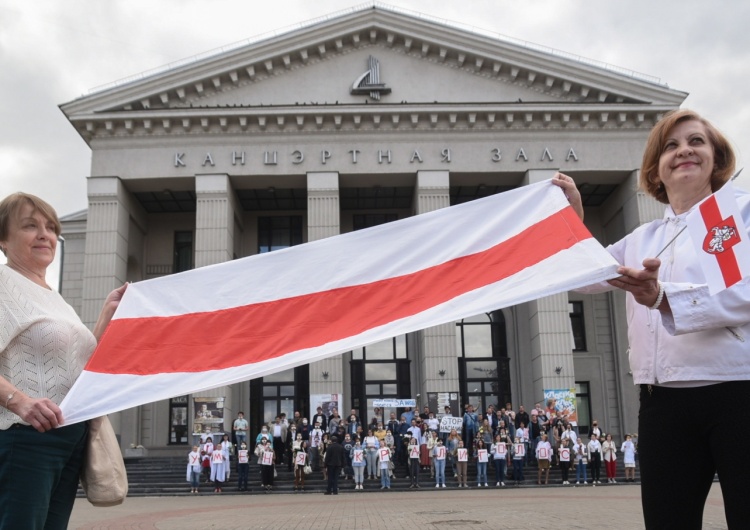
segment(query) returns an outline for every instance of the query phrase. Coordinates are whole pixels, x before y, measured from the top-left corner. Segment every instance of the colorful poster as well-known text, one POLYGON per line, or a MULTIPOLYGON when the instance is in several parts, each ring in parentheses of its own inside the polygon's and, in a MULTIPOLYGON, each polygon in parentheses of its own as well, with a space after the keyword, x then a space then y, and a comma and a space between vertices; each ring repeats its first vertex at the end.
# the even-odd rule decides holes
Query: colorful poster
POLYGON ((312 418, 317 412, 317 407, 322 407, 323 413, 326 417, 330 417, 334 408, 338 409, 339 414, 341 414, 340 404, 343 403, 343 394, 339 393, 337 394, 318 394, 310 395, 310 410, 308 418, 312 418))
POLYGON ((560 411, 563 417, 567 419, 573 426, 577 425, 578 420, 576 404, 576 398, 575 387, 568 389, 558 389, 544 390, 544 395, 545 407, 549 410, 560 411))
POLYGON ((194 418, 193 423, 193 431, 194 435, 212 433, 223 433, 224 429, 224 405, 225 397, 193 397, 194 418))

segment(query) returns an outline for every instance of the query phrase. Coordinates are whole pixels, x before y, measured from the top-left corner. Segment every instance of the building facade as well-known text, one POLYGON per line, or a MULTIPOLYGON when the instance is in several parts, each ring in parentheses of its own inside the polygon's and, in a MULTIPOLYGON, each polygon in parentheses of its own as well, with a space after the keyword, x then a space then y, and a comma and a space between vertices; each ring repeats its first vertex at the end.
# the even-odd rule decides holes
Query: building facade
MULTIPOLYGON (((116 286, 274 250, 420 214, 550 178, 558 169, 576 178, 585 201, 587 227, 603 245, 662 215, 662 207, 636 189, 642 149, 651 126, 667 111, 677 108, 687 95, 650 78, 556 52, 469 31, 443 22, 380 5, 351 11, 95 91, 60 107, 92 151, 87 210, 63 218, 65 245, 61 293, 91 326, 107 294, 116 286)), ((157 454, 180 450, 198 422, 195 399, 223 404, 224 427, 242 410, 254 430, 280 412, 309 414, 310 396, 340 393, 342 412, 356 407, 367 420, 375 413, 373 401, 380 398, 417 398, 422 406, 431 392, 455 392, 460 403, 532 405, 543 400, 545 389, 576 389, 580 426, 595 418, 617 436, 636 429, 637 397, 628 366, 623 293, 588 295, 565 293, 405 335, 261 379, 146 405, 112 416, 124 448, 139 443, 157 454)))

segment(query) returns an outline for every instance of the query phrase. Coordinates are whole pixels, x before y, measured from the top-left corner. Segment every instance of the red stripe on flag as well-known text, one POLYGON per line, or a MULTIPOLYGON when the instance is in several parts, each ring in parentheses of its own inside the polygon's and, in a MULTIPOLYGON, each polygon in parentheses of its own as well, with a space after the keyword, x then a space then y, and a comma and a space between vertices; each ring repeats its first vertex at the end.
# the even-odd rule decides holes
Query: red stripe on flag
POLYGON ((174 316, 118 319, 112 321, 99 348, 95 352, 85 369, 91 372, 139 375, 217 370, 250 364, 278 357, 288 353, 327 344, 421 312, 466 293, 497 282, 560 252, 591 236, 571 208, 567 207, 492 248, 406 275, 364 284, 217 311, 174 316))
MULTIPOLYGON (((742 277, 734 250, 730 247, 726 247, 724 251, 711 254, 716 258, 724 280, 725 286, 729 287, 740 281, 742 277)), ((699 208, 708 232, 714 227, 721 225, 724 221, 716 199, 716 195, 712 195, 701 204, 699 208)))

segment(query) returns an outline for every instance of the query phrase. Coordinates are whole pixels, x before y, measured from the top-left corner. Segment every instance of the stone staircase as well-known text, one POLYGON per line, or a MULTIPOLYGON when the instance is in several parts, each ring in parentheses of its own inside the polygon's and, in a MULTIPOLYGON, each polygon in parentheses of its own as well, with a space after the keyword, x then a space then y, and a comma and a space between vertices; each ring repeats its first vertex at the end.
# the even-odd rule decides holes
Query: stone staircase
MULTIPOLYGON (((129 481, 129 497, 156 496, 190 496, 190 486, 186 479, 187 457, 148 457, 126 459, 126 465, 129 481)), ((260 484, 260 466, 251 462, 247 492, 238 492, 237 484, 236 462, 233 458, 230 478, 223 489, 223 494, 234 494, 238 495, 268 493, 260 484)), ((549 486, 536 486, 537 468, 534 464, 524 466, 525 482, 519 487, 570 487, 561 485, 562 477, 558 466, 551 467, 549 486)), ((273 493, 294 493, 294 475, 284 465, 276 467, 278 475, 275 479, 273 493)), ((325 491, 327 483, 320 471, 306 476, 304 493, 321 493, 325 491)), ((410 491, 411 482, 405 467, 396 466, 395 477, 391 482, 391 491, 410 491)), ((605 470, 602 464, 601 474, 604 478, 601 486, 615 486, 628 483, 624 482, 624 468, 621 461, 617 461, 617 484, 607 484, 605 470)), ((430 472, 426 470, 420 473, 421 490, 435 489, 435 482, 430 477, 430 472)), ((339 492, 355 492, 353 480, 346 480, 339 478, 339 492)), ((470 488, 476 488, 476 464, 470 461, 468 473, 470 488)), ((370 480, 364 482, 365 491, 380 491, 380 479, 370 480)), ((446 491, 456 488, 456 480, 453 476, 449 467, 446 471, 446 491)), ((493 465, 490 461, 488 468, 489 489, 495 488, 493 465)), ((200 493, 213 493, 213 484, 208 484, 201 478, 200 493)), ((506 488, 517 487, 512 485, 512 480, 506 479, 506 488)), ((575 472, 570 472, 571 483, 575 483, 575 472)), ((639 471, 636 466, 636 481, 639 481, 639 471)), ((79 496, 83 496, 83 492, 79 488, 79 496)))

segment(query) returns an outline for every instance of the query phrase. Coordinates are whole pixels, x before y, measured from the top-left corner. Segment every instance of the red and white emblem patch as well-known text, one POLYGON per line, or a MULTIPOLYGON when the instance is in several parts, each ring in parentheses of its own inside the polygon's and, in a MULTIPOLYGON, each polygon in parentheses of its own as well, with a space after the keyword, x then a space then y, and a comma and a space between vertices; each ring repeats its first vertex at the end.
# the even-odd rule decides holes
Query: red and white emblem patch
POLYGON ((703 241, 702 248, 706 253, 713 254, 722 253, 730 249, 741 240, 737 230, 733 215, 723 221, 709 229, 703 241))

